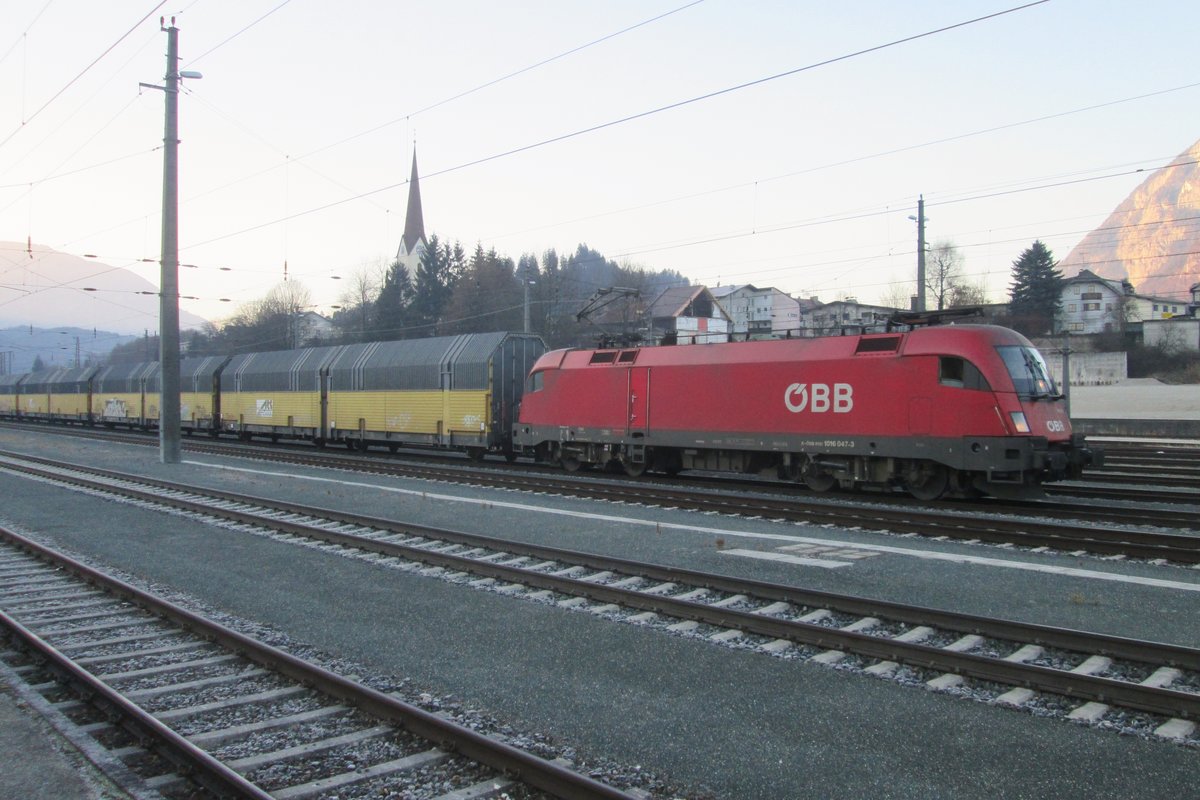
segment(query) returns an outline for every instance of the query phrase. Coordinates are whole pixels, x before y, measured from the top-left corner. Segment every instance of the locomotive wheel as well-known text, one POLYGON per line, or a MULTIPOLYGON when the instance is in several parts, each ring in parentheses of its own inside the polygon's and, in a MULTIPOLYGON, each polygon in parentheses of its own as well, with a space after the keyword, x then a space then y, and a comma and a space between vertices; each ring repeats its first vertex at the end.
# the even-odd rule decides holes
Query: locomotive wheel
POLYGON ((639 478, 645 474, 647 467, 646 462, 622 461, 626 475, 633 478, 639 478))
POLYGON ((808 488, 813 491, 822 493, 831 490, 836 484, 836 478, 832 475, 807 471, 803 475, 803 481, 808 488))
POLYGON ((582 463, 578 457, 573 455, 565 455, 561 457, 560 463, 563 469, 568 472, 577 472, 581 467, 582 463))
POLYGON ((945 466, 938 464, 925 464, 912 470, 907 481, 907 486, 909 493, 919 500, 926 501, 936 500, 944 494, 949 486, 949 472, 945 466))

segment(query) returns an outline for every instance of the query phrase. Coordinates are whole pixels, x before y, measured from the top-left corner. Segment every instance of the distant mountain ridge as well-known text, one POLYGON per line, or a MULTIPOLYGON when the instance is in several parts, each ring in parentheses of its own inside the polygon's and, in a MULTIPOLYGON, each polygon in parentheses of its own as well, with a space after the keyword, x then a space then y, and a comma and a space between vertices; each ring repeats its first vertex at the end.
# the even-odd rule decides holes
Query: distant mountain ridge
POLYGON ((1180 299, 1186 297, 1190 287, 1200 281, 1200 140, 1166 166, 1153 172, 1112 212, 1102 225, 1084 237, 1059 265, 1065 277, 1073 277, 1083 268, 1102 277, 1117 280, 1128 277, 1139 294, 1180 299))
MULTIPOLYGON (((154 333, 158 327, 158 287, 128 270, 98 261, 56 251, 43 245, 0 241, 0 328, 19 326, 50 329, 72 326, 90 332, 94 329, 126 335, 141 335, 147 331, 154 333)), ((180 329, 200 328, 206 324, 206 320, 180 309, 180 329)))
MULTIPOLYGON (((0 370, 6 369, 15 374, 31 372, 35 361, 38 357, 46 368, 103 363, 114 347, 143 337, 119 334, 102 330, 61 327, 49 330, 32 326, 23 326, 0 329, 0 370)), ((151 348, 150 343, 157 340, 146 339, 145 361, 158 360, 157 346, 151 348)))

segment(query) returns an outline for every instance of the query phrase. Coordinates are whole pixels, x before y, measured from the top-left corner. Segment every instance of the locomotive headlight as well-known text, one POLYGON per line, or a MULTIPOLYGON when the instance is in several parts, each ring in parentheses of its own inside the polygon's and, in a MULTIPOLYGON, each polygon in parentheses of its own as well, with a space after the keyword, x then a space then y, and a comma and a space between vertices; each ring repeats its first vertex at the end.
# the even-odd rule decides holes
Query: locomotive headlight
POLYGON ((1020 411, 1011 412, 1010 415, 1014 428, 1017 433, 1030 433, 1030 428, 1024 413, 1020 411))

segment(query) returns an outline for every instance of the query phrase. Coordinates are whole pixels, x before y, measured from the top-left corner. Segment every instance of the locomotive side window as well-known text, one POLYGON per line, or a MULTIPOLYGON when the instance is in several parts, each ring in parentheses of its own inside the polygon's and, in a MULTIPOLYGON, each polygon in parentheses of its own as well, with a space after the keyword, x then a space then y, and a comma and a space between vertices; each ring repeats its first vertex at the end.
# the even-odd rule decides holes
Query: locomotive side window
POLYGON ((944 385, 975 390, 990 391, 991 387, 979 369, 969 361, 958 357, 942 356, 939 360, 939 382, 944 385))
POLYGON ((593 353, 588 364, 610 364, 615 362, 618 354, 617 351, 599 351, 593 353))
POLYGON ((963 386, 963 381, 964 361, 960 358, 942 356, 939 360, 939 382, 944 385, 954 386, 959 387, 963 386))
POLYGON ((1016 390, 1019 395, 1031 397, 1055 397, 1058 393, 1045 362, 1040 353, 1034 348, 1018 346, 1001 346, 997 348, 1012 379, 1016 390))

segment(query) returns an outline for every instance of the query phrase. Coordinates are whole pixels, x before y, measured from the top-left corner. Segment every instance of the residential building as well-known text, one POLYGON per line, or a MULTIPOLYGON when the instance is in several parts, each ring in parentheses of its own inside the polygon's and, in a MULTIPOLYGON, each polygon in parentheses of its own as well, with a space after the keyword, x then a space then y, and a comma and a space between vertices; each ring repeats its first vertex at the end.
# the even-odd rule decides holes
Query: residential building
POLYGON ((1056 319, 1055 330, 1068 332, 1072 334, 1093 334, 1118 330, 1124 327, 1126 299, 1132 292, 1132 286, 1121 281, 1103 278, 1083 268, 1075 277, 1065 280, 1062 291, 1060 313, 1056 319))
POLYGON ((312 311, 297 312, 293 325, 294 331, 294 340, 298 347, 312 343, 331 341, 335 336, 337 328, 332 321, 320 314, 312 311))
POLYGON ((788 331, 799 329, 801 302, 773 287, 759 288, 750 284, 711 287, 710 292, 728 315, 731 322, 731 330, 735 339, 781 337, 788 331))
POLYGON ((1056 321, 1055 329, 1073 334, 1092 334, 1123 330, 1128 324, 1168 319, 1189 313, 1189 304, 1184 300, 1137 294, 1129 280, 1106 279, 1084 268, 1076 276, 1065 281, 1062 293, 1061 309, 1056 321))
POLYGON ((666 289, 646 307, 643 317, 649 328, 648 341, 669 344, 697 344, 728 341, 731 334, 731 319, 706 286, 674 286, 666 289))
POLYGON ((854 297, 818 305, 801 311, 801 329, 804 335, 822 336, 849 333, 873 332, 885 330, 887 322, 898 310, 888 307, 859 303, 854 297))

